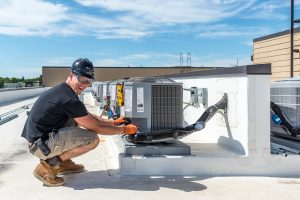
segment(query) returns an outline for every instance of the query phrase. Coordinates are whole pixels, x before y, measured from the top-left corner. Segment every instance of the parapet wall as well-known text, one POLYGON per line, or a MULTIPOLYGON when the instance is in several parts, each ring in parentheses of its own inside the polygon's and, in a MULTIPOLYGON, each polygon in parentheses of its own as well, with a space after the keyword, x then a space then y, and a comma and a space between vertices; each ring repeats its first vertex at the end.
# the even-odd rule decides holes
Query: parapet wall
POLYGON ((13 101, 19 100, 20 99, 24 99, 37 96, 41 94, 43 92, 49 88, 44 87, 40 87, 38 88, 26 88, 22 89, 6 90, 0 91, 0 97, 1 95, 0 101, 0 105, 3 104, 13 101))

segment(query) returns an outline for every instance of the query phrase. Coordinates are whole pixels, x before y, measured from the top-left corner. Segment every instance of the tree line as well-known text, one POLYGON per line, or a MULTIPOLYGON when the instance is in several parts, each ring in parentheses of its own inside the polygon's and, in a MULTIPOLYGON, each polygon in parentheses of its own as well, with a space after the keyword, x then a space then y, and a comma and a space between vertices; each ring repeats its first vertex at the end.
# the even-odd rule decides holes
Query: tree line
POLYGON ((4 87, 4 83, 16 83, 21 82, 27 84, 25 85, 31 84, 32 86, 32 83, 40 81, 40 77, 28 79, 26 79, 22 76, 21 78, 14 77, 8 78, 10 77, 0 77, 0 88, 3 88, 4 87))

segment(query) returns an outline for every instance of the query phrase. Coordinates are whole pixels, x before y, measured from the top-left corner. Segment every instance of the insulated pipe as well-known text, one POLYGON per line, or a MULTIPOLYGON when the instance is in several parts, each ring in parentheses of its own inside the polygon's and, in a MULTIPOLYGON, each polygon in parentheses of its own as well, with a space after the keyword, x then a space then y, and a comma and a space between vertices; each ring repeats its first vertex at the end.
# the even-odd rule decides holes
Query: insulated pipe
POLYGON ((290 40, 290 77, 293 77, 294 73, 293 75, 294 69, 294 0, 291 0, 291 17, 290 21, 291 23, 290 40))
POLYGON ((297 137, 295 136, 300 135, 300 129, 293 127, 291 124, 282 112, 279 106, 275 104, 275 103, 271 101, 270 103, 271 107, 271 109, 280 119, 281 120, 280 125, 283 130, 290 135, 294 137, 297 137))
MULTIPOLYGON (((29 109, 29 105, 30 106, 33 104, 29 104, 25 105, 16 109, 10 111, 3 114, 0 114, 0 125, 2 125, 18 117, 18 113, 19 114, 28 109, 29 109)), ((29 112, 28 110, 27 112, 29 112)))
POLYGON ((172 129, 168 129, 156 131, 144 132, 138 132, 137 134, 133 135, 126 135, 125 138, 128 142, 137 143, 149 143, 162 142, 174 139, 179 139, 184 137, 196 131, 199 131, 205 128, 205 124, 213 117, 218 110, 224 110, 224 112, 227 112, 227 100, 228 102, 227 94, 225 93, 221 100, 217 103, 207 108, 205 111, 197 121, 193 124, 183 128, 172 129))
POLYGON ((0 125, 4 125, 3 124, 12 120, 18 117, 18 115, 16 114, 12 114, 3 118, 0 118, 0 125))

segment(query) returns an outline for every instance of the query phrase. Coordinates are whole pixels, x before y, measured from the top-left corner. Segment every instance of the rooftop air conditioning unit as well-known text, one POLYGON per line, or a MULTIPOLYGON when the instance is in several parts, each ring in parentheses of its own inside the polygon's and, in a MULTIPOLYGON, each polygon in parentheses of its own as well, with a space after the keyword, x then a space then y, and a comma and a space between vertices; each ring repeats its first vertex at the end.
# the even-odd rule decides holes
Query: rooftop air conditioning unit
POLYGON ((278 105, 280 108, 282 112, 287 118, 293 127, 298 128, 300 128, 300 78, 298 77, 296 78, 292 78, 284 80, 277 81, 271 84, 271 89, 270 93, 271 97, 271 101, 278 105))
POLYGON ((93 82, 92 85, 92 89, 93 95, 97 98, 101 97, 100 96, 101 93, 102 95, 102 92, 103 88, 102 90, 103 86, 102 88, 102 82, 93 82))
POLYGON ((124 105, 122 109, 120 109, 121 115, 125 115, 126 117, 130 118, 133 124, 138 124, 140 131, 152 131, 168 129, 181 128, 183 125, 183 88, 181 83, 178 83, 169 79, 150 77, 152 78, 132 78, 124 81, 124 105))
POLYGON ((103 104, 105 104, 106 90, 106 84, 108 83, 104 82, 93 82, 92 85, 92 92, 95 99, 99 102, 101 108, 102 106, 103 108, 103 104))

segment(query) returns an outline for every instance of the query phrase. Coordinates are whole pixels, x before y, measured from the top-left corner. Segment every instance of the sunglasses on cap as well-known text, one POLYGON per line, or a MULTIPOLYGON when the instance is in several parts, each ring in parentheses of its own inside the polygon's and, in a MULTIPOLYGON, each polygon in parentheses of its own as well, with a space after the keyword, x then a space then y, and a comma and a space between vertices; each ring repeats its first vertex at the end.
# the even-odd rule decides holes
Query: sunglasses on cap
POLYGON ((90 79, 83 76, 77 75, 75 73, 75 75, 77 79, 81 84, 90 85, 93 81, 93 79, 90 79))

